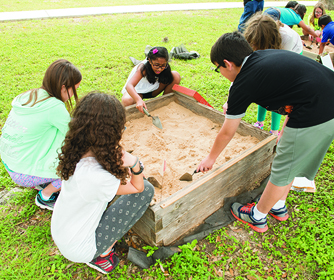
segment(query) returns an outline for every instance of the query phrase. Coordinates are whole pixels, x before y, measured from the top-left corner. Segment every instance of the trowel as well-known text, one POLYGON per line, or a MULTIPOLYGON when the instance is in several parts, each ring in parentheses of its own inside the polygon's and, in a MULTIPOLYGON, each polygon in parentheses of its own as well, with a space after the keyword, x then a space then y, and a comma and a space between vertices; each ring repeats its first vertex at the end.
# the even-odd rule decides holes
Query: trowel
POLYGON ((144 112, 147 116, 152 118, 152 122, 154 126, 155 125, 157 128, 162 129, 163 129, 162 125, 158 116, 154 116, 150 115, 150 114, 143 106, 143 110, 144 112))
POLYGON ((199 170, 198 172, 195 168, 195 171, 191 174, 187 172, 180 177, 179 180, 182 181, 192 181, 193 177, 193 175, 200 172, 199 170))

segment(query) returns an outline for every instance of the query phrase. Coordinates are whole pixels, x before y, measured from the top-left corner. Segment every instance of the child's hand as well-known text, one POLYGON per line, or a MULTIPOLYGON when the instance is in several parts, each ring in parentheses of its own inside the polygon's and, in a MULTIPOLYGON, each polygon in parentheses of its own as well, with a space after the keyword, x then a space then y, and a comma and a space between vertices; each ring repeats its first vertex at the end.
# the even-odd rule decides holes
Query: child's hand
POLYGON ((211 170, 215 161, 214 159, 210 158, 209 154, 207 157, 202 160, 200 164, 196 170, 200 172, 205 172, 211 170))
POLYGON ((130 167, 134 165, 137 160, 137 157, 132 155, 129 153, 125 151, 123 151, 123 156, 122 158, 123 162, 123 166, 126 167, 130 167))
POLYGON ((140 100, 136 102, 136 107, 140 112, 144 114, 143 107, 146 109, 147 109, 145 102, 141 99, 140 100))

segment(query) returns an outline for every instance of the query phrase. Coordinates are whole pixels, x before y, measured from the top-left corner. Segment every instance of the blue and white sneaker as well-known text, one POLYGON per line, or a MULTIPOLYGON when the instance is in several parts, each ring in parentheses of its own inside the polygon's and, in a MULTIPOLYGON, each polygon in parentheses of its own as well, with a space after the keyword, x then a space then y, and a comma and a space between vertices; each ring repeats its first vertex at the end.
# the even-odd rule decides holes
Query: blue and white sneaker
POLYGON ((47 209, 53 211, 54 206, 59 194, 59 192, 53 193, 49 199, 47 200, 45 200, 43 199, 41 194, 42 190, 40 190, 36 196, 35 200, 35 204, 41 208, 43 209, 47 209))
POLYGON ((244 205, 236 202, 231 205, 231 212, 232 214, 235 218, 243 223, 247 224, 253 229, 258 232, 264 232, 268 230, 267 221, 266 217, 262 219, 258 220, 255 219, 253 213, 253 209, 255 205, 255 203, 244 205))

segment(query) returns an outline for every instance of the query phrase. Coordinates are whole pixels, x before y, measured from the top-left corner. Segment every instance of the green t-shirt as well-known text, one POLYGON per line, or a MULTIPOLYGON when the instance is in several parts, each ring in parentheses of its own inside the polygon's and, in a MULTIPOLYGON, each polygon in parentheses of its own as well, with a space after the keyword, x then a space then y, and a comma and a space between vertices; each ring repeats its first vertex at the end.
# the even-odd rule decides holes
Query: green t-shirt
POLYGON ((321 28, 318 24, 318 18, 314 18, 314 22, 313 25, 310 21, 311 17, 312 14, 310 14, 308 18, 309 26, 316 31, 319 30, 321 30, 321 28))
POLYGON ((15 98, 12 103, 12 108, 2 130, 2 134, 0 138, 0 153, 2 161, 14 172, 30 175, 46 178, 57 178, 56 174, 57 158, 57 151, 61 146, 66 134, 68 130, 68 124, 70 120, 70 116, 63 102, 54 97, 46 98, 50 95, 44 90, 39 88, 37 100, 43 100, 31 107, 31 103, 27 105, 21 105, 28 101, 29 92, 20 95, 15 98))

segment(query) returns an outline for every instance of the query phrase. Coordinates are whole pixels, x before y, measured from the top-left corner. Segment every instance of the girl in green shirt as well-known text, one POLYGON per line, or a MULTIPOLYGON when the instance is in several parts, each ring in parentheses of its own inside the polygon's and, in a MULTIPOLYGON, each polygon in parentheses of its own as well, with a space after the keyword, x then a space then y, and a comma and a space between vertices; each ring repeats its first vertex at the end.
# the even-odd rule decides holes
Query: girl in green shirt
MULTIPOLYGON (((321 27, 318 24, 318 20, 322 15, 326 14, 325 8, 323 4, 319 2, 314 6, 313 12, 309 15, 308 20, 309 25, 311 29, 315 31, 316 34, 320 37, 322 33, 321 31, 321 27)), ((309 35, 309 40, 312 41, 314 39, 312 35, 309 35)))
POLYGON ((13 181, 20 186, 36 188, 41 185, 42 189, 37 194, 35 201, 38 206, 44 209, 52 210, 62 183, 56 174, 58 150, 61 146, 66 134, 70 117, 65 105, 67 101, 72 108, 71 96, 78 100, 76 90, 80 84, 82 77, 81 73, 75 66, 65 59, 61 59, 52 63, 46 71, 41 87, 21 94, 14 99, 12 103, 12 108, 2 130, 2 134, 0 138, 0 155, 6 169, 13 181))

